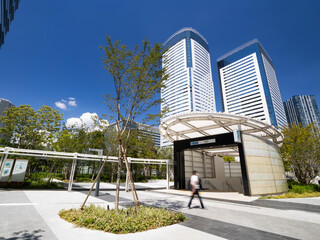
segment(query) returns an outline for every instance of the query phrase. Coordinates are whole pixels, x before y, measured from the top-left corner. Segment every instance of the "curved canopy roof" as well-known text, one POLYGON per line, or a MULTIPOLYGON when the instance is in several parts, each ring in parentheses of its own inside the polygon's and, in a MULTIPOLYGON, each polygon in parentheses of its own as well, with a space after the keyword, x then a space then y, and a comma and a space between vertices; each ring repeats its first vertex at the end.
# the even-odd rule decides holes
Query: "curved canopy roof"
POLYGON ((245 116, 226 113, 206 112, 189 112, 175 115, 162 119, 160 126, 161 135, 170 141, 182 140, 226 133, 231 132, 236 129, 240 130, 244 133, 255 135, 274 142, 278 144, 282 143, 283 139, 283 136, 281 132, 273 126, 265 122, 245 116))

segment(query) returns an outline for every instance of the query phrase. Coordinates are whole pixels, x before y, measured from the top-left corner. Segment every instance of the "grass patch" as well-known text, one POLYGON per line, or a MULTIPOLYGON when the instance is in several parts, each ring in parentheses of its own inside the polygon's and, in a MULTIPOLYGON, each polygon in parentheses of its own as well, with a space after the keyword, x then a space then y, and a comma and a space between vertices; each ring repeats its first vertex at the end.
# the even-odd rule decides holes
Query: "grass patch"
POLYGON ((320 197, 320 192, 304 193, 300 193, 302 194, 292 192, 288 192, 288 193, 280 195, 272 196, 261 197, 260 199, 279 199, 296 198, 303 198, 316 197, 320 197))
POLYGON ((166 209, 143 206, 138 206, 138 214, 135 212, 134 207, 119 210, 117 213, 112 209, 108 210, 102 207, 91 204, 90 206, 86 206, 83 210, 78 209, 62 210, 59 212, 59 216, 63 219, 74 224, 79 227, 83 227, 96 230, 101 230, 107 232, 119 234, 132 233, 144 231, 183 222, 186 218, 182 213, 177 213, 166 209))
POLYGON ((23 184, 24 185, 9 184, 5 186, 0 187, 3 188, 9 188, 26 189, 62 189, 64 188, 62 184, 60 183, 44 181, 45 180, 39 180, 37 181, 26 179, 23 184))
POLYGON ((23 188, 30 189, 64 189, 63 184, 55 182, 50 182, 42 180, 38 181, 34 181, 32 179, 31 181, 26 180, 23 185, 23 188))
POLYGON ((305 185, 306 184, 301 184, 293 180, 288 180, 288 186, 289 192, 285 194, 272 196, 261 197, 260 199, 276 199, 295 198, 301 198, 316 197, 320 197, 320 185, 315 184, 311 184, 305 185))

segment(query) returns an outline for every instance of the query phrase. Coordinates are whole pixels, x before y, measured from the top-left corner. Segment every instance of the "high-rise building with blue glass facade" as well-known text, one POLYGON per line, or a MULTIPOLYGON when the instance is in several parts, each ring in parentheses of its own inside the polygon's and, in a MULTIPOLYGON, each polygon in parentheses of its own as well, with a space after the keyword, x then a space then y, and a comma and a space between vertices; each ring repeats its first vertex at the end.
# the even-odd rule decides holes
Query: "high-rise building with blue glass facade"
POLYGON ((0 0, 0 49, 4 41, 5 36, 9 30, 9 26, 11 22, 14 18, 15 11, 17 10, 19 3, 20 0, 0 0))
POLYGON ((287 124, 287 122, 280 91, 273 64, 271 59, 257 39, 255 39, 218 58, 217 63, 221 94, 222 108, 224 112, 228 113, 241 114, 264 121, 274 126, 279 127, 287 124))
POLYGON ((284 106, 287 118, 289 124, 297 124, 301 123, 304 127, 314 122, 317 127, 320 128, 320 116, 319 109, 316 102, 315 97, 312 95, 295 95, 289 99, 284 102, 284 106))

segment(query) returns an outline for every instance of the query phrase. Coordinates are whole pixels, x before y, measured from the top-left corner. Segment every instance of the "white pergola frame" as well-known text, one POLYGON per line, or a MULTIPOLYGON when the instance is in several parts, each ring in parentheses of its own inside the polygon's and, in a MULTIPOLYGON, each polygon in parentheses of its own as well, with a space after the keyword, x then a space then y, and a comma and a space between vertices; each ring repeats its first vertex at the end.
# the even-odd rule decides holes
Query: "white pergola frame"
MULTIPOLYGON (((70 176, 68 189, 69 193, 72 189, 73 180, 75 172, 76 164, 77 161, 101 161, 99 160, 110 162, 118 162, 118 157, 110 156, 107 159, 107 156, 102 156, 90 154, 75 153, 61 152, 49 151, 37 150, 23 149, 7 147, 0 147, 0 155, 2 155, 0 162, 0 177, 3 171, 5 162, 8 156, 9 155, 24 156, 28 157, 53 158, 67 160, 73 160, 70 176)), ((169 189, 169 181, 170 183, 169 174, 169 160, 165 159, 148 159, 134 158, 128 157, 128 162, 134 164, 153 164, 166 165, 166 171, 167 189, 169 189)), ((126 191, 128 191, 128 177, 126 177, 126 191)))
MULTIPOLYGON (((242 133, 255 135, 267 140, 271 141, 279 145, 281 145, 283 141, 283 134, 278 129, 264 121, 248 117, 248 116, 217 112, 189 112, 178 114, 162 119, 160 126, 160 134, 171 142, 181 140, 216 135, 232 132, 239 129, 242 133)), ((225 147, 227 148, 222 147, 219 149, 203 149, 206 151, 214 155, 233 156, 238 156, 238 148, 225 147)))

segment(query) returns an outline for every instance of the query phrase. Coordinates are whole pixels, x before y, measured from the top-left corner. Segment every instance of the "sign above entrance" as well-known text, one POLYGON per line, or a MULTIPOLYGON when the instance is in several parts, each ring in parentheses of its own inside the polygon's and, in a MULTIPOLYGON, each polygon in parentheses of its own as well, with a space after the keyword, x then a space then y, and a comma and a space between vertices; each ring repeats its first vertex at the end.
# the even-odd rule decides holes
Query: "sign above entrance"
POLYGON ((214 138, 215 139, 210 139, 198 141, 194 141, 190 142, 190 146, 201 145, 203 144, 216 143, 216 139, 214 138))
POLYGON ((234 142, 239 143, 241 143, 241 140, 240 131, 235 129, 234 131, 233 129, 234 142))

